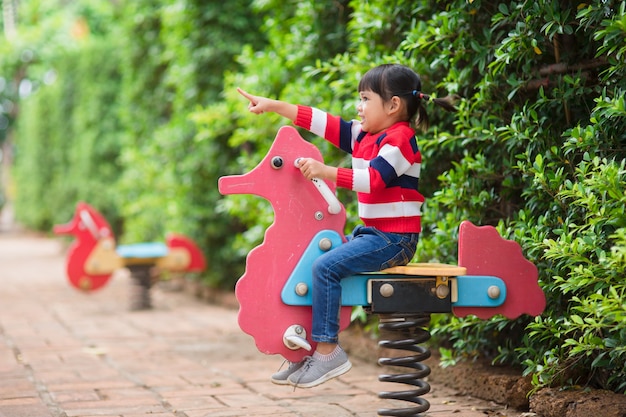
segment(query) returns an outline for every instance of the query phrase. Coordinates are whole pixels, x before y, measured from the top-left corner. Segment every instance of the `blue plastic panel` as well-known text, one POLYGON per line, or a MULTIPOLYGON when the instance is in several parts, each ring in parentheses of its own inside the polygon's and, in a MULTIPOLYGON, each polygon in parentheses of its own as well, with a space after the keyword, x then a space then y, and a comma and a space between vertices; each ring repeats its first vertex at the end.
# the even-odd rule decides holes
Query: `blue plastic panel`
POLYGON ((323 230, 316 235, 309 244, 295 268, 285 284, 281 293, 281 297, 284 303, 288 305, 309 306, 312 304, 311 286, 312 284, 312 265, 317 258, 325 252, 319 248, 319 243, 322 239, 326 238, 330 240, 332 244, 331 249, 343 244, 342 236, 336 232, 331 230, 323 230), (309 290, 305 295, 299 296, 296 292, 296 286, 301 283, 306 284, 309 290))
POLYGON ((116 251, 119 256, 123 258, 158 258, 166 256, 168 253, 168 247, 163 243, 156 242, 152 243, 141 243, 116 246, 116 251))
POLYGON ((458 300, 452 303, 452 307, 496 307, 502 305, 506 298, 506 286, 503 280, 494 276, 481 276, 465 275, 456 278, 457 286, 458 300), (497 286, 500 293, 498 297, 494 299, 489 297, 488 291, 491 286, 497 286))
MULTIPOLYGON (((332 230, 325 230, 318 233, 309 244, 302 257, 285 284, 281 293, 282 300, 286 305, 311 306, 312 302, 311 290, 312 286, 312 265, 316 258, 325 253, 319 247, 319 241, 327 237, 332 243, 331 249, 343 244, 342 236, 332 230), (297 284, 305 284, 309 291, 301 296, 296 293, 297 284)), ((506 297, 506 285, 500 278, 493 276, 464 276, 450 278, 451 285, 458 287, 456 292, 457 298, 452 301, 452 307, 496 307, 502 305, 506 297), (493 286, 498 287, 500 294, 496 299, 489 298, 488 289, 493 286)), ((414 279, 418 277, 411 275, 386 274, 369 273, 352 276, 342 280, 342 306, 368 306, 368 281, 374 277, 388 279, 414 279)))

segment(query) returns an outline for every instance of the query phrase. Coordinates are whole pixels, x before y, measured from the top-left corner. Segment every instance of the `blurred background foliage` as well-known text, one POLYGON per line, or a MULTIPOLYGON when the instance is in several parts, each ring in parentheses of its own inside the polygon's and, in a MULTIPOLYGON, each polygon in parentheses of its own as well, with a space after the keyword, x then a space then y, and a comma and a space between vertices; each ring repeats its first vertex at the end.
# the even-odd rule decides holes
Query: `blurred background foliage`
MULTIPOLYGON (((626 393, 626 166, 626 18, 624 1, 573 2, 561 0, 494 2, 478 0, 432 1, 334 0, 317 1, 237 0, 222 2, 195 0, 4 0, 0 46, 0 141, 3 157, 2 188, 11 198, 18 221, 29 228, 46 231, 70 218, 77 200, 88 201, 104 213, 123 242, 158 240, 168 231, 184 232, 200 244, 210 264, 202 279, 214 287, 230 289, 243 271, 246 252, 259 243, 273 216, 268 203, 252 196, 221 197, 216 189, 219 176, 245 172, 259 162, 283 120, 274 115, 254 116, 234 89, 239 86, 253 93, 316 106, 347 118, 355 117, 358 79, 372 66, 389 61, 409 65, 421 75, 425 91, 437 95, 460 94, 459 113, 452 115, 429 108, 432 128, 418 138, 424 157, 422 189, 427 198, 422 235, 415 260, 455 263, 457 230, 462 219, 496 226, 503 236, 521 243, 525 255, 537 265, 549 306, 541 317, 510 320, 499 317, 486 321, 442 315, 433 316, 433 342, 440 347, 445 364, 478 356, 519 367, 533 378, 536 387, 586 385, 626 393)), ((324 151, 328 163, 346 165, 350 160, 318 138, 302 132, 324 151)), ((351 214, 347 227, 356 224, 354 195, 340 191, 340 197, 351 214)))

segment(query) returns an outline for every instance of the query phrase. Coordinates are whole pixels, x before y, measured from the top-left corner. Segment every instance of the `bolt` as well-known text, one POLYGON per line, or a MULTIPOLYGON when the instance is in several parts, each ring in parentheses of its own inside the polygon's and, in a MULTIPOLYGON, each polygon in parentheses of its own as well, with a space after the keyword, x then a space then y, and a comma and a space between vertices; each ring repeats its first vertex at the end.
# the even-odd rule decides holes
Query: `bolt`
POLYGON ((394 293, 394 286, 388 283, 384 283, 386 284, 381 285, 380 290, 379 290, 381 295, 384 297, 388 298, 392 296, 394 293))
POLYGON ((331 249, 332 247, 332 241, 328 238, 323 238, 319 241, 318 245, 319 249, 325 252, 331 249))
POLYGON ((307 284, 301 282, 296 285, 295 290, 296 294, 300 296, 305 296, 308 292, 308 288, 307 284))
POLYGON ((495 285, 493 285, 489 287, 487 291, 489 298, 494 299, 494 300, 500 297, 501 291, 499 287, 495 285))
POLYGON ((446 285, 438 285, 436 289, 436 294, 438 298, 443 299, 447 297, 450 291, 448 286, 446 285))

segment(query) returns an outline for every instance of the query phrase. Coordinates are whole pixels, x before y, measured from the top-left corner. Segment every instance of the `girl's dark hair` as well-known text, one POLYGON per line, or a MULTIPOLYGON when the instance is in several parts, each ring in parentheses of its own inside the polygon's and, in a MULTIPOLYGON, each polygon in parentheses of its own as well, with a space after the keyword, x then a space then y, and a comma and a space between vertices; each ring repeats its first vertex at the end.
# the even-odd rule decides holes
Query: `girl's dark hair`
POLYGON ((428 115, 422 103, 423 100, 427 101, 431 101, 448 111, 455 112, 458 110, 453 106, 458 96, 448 96, 441 98, 433 98, 421 91, 421 81, 419 76, 411 69, 405 66, 397 64, 384 64, 373 68, 367 72, 359 82, 358 91, 371 91, 381 96, 384 102, 386 102, 396 95, 403 100, 406 106, 409 121, 415 119, 415 125, 424 130, 428 129, 429 125, 428 115))

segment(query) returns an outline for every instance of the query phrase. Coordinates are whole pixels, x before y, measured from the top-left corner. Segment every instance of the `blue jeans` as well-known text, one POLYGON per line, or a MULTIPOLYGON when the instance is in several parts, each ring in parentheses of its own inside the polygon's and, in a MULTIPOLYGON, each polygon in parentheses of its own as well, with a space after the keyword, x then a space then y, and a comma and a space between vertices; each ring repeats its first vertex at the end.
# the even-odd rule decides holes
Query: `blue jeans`
POLYGON ((375 228, 362 226, 357 226, 349 237, 347 242, 325 253, 314 261, 312 273, 312 330, 311 339, 316 342, 338 343, 339 320, 341 297, 341 279, 363 272, 374 272, 395 266, 405 265, 414 257, 419 234, 402 234, 381 232, 375 228))

